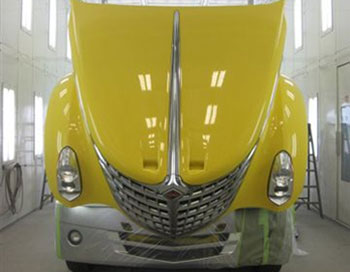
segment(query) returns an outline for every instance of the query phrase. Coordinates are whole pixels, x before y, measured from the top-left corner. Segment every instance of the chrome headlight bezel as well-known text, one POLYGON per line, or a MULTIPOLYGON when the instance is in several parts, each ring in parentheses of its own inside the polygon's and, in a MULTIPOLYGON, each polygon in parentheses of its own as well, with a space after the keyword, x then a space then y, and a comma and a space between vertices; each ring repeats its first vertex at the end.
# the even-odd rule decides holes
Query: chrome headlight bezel
POLYGON ((294 171, 292 159, 290 155, 287 151, 282 150, 276 155, 273 161, 269 177, 268 193, 268 197, 271 202, 278 206, 286 204, 290 199, 293 193, 294 181, 294 171))
POLYGON ((60 152, 57 164, 57 187, 60 194, 63 198, 69 201, 72 201, 78 198, 81 194, 82 190, 82 186, 80 170, 78 159, 75 151, 70 147, 66 145, 60 152))

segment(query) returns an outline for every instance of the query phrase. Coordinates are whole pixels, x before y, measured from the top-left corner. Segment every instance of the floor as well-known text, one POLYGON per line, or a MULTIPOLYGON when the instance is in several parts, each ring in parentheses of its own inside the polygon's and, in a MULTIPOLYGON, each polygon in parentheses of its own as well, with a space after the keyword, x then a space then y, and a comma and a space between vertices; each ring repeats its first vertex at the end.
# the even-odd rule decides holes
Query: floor
MULTIPOLYGON (((56 258, 54 247, 54 227, 53 206, 46 206, 44 210, 35 212, 8 228, 0 232, 0 272, 68 272, 64 262, 56 258)), ((308 253, 306 256, 294 256, 289 264, 282 269, 283 272, 350 272, 350 230, 328 220, 321 220, 316 213, 305 210, 301 210, 297 212, 298 229, 300 233, 300 237, 298 241, 298 248, 308 253)), ((106 270, 103 271, 116 271, 111 269, 106 270)), ((100 269, 94 272, 102 272, 100 269)))

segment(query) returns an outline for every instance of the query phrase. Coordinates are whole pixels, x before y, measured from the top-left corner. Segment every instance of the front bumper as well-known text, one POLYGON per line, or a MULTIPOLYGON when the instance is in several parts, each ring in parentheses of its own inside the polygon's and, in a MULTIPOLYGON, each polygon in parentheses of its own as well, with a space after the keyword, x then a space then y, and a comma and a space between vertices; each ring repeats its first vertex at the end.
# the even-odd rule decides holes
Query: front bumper
POLYGON ((292 249, 292 219, 291 212, 273 213, 258 209, 241 210, 228 214, 206 228, 196 232, 187 237, 174 240, 156 234, 140 227, 131 221, 120 212, 112 208, 99 205, 70 208, 57 204, 56 210, 57 228, 57 254, 63 259, 70 261, 95 264, 132 267, 167 268, 175 269, 188 268, 208 268, 216 269, 260 265, 282 265, 288 262, 292 249), (83 239, 80 245, 74 246, 68 240, 68 235, 73 230, 78 230, 82 235, 83 239))

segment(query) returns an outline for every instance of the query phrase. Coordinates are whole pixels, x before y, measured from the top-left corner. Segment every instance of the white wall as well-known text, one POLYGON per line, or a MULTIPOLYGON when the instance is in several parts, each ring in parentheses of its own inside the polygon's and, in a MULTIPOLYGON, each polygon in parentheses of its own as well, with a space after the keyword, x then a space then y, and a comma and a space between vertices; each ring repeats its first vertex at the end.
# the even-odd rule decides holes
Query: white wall
MULTIPOLYGON (((64 0, 58 0, 58 17, 57 46, 55 50, 49 49, 48 42, 48 20, 49 0, 33 0, 33 15, 32 32, 27 32, 21 29, 21 0, 0 0, 0 7, 0 84, 14 89, 16 94, 17 114, 16 159, 23 166, 24 192, 24 204, 23 209, 19 214, 15 215, 8 213, 0 218, 0 229, 35 209, 39 206, 43 170, 43 164, 42 159, 35 158, 34 153, 34 94, 42 95, 46 107, 53 86, 57 83, 58 79, 71 70, 71 64, 66 58, 66 36, 68 1, 64 0)), ((4 191, 0 186, 0 215, 5 208, 3 201, 4 191)), ((0 152, 2 149, 2 141, 0 141, 0 152)), ((0 109, 0 120, 2 120, 2 113, 0 109)), ((4 128, 0 125, 1 133, 4 128)))
POLYGON ((287 75, 293 78, 301 89, 305 96, 305 102, 310 97, 318 96, 319 118, 318 125, 319 169, 323 203, 326 215, 334 219, 337 217, 337 181, 336 126, 337 88, 337 66, 344 64, 350 60, 350 0, 333 0, 333 30, 326 34, 322 33, 321 28, 321 15, 320 0, 303 0, 303 5, 304 33, 303 31, 304 44, 302 49, 296 52, 294 49, 293 4, 294 0, 287 0, 286 10, 288 26, 288 34, 287 43, 282 71, 287 75))

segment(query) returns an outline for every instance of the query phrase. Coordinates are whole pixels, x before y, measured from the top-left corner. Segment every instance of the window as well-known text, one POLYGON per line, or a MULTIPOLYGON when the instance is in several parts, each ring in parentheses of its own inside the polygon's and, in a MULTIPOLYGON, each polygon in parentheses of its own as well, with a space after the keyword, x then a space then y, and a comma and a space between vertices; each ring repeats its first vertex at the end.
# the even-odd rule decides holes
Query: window
POLYGON ((322 32, 324 33, 330 31, 333 27, 333 1, 331 0, 321 0, 321 17, 322 23, 321 21, 322 28, 322 32))
POLYGON ((295 49, 298 50, 302 48, 303 42, 303 19, 302 0, 294 0, 294 37, 295 49))
POLYGON ((57 48, 56 47, 57 29, 57 0, 50 0, 49 5, 49 46, 53 49, 57 48))
POLYGON ((11 161, 15 159, 15 145, 16 117, 15 110, 16 112, 15 99, 15 94, 14 90, 5 88, 3 90, 3 99, 2 103, 3 109, 3 118, 2 122, 3 128, 3 162, 11 161))
POLYGON ((308 121, 311 125, 311 129, 314 145, 315 151, 315 155, 317 158, 318 150, 318 100, 317 95, 316 97, 310 98, 309 97, 308 108, 308 121))
POLYGON ((43 153, 43 127, 44 123, 43 112, 43 101, 42 97, 38 96, 35 96, 35 106, 34 104, 35 110, 35 125, 34 123, 35 129, 35 156, 41 156, 43 153))
POLYGON ((32 12, 33 4, 32 0, 22 0, 22 9, 21 22, 22 28, 26 30, 31 31, 32 27, 32 12))
POLYGON ((69 14, 70 14, 68 10, 67 21, 67 26, 66 43, 66 56, 68 60, 71 60, 72 57, 71 52, 71 47, 69 33, 69 14))

